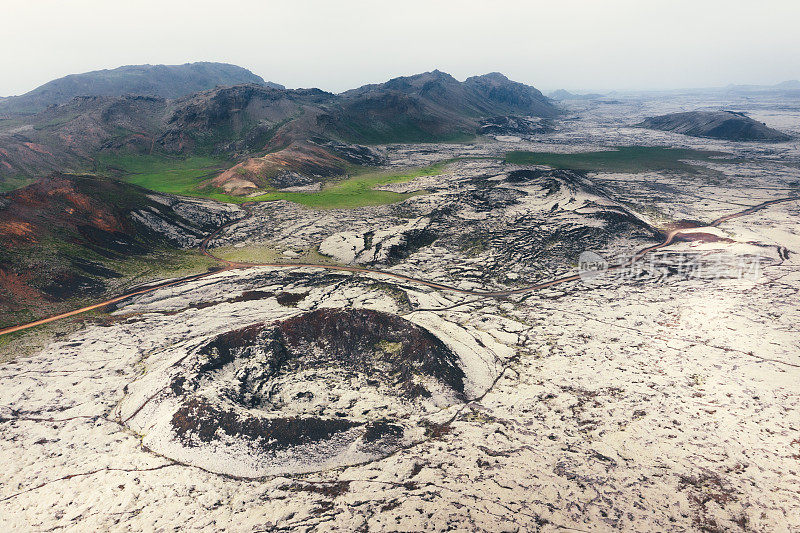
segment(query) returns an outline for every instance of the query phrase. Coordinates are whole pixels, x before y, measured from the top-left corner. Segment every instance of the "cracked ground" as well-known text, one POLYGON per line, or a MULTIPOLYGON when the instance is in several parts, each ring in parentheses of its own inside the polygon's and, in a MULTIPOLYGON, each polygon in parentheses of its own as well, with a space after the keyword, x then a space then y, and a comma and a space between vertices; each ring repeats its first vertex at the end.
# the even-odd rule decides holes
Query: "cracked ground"
POLYGON ((646 112, 618 106, 547 135, 466 145, 388 146, 392 166, 416 165, 463 156, 440 175, 388 186, 397 190, 426 192, 394 205, 316 212, 284 201, 262 204, 208 243, 212 253, 245 261, 251 251, 293 258, 318 254, 334 265, 355 265, 381 272, 358 273, 262 266, 233 269, 131 298, 117 305, 110 317, 60 335, 35 354, 11 359, 0 366, 0 525, 1 529, 156 530, 200 529, 321 531, 520 530, 561 531, 635 530, 776 531, 800 529, 800 333, 799 202, 778 203, 679 240, 635 275, 603 277, 495 298, 479 293, 514 290, 575 273, 579 254, 589 248, 608 258, 624 257, 660 242, 663 232, 688 220, 709 222, 765 201, 798 194, 798 149, 707 141, 629 128, 610 128, 646 112), (712 174, 576 172, 506 164, 495 157, 509 150, 590 150, 602 144, 676 144, 731 152, 746 163, 705 162, 712 174), (722 253, 759 262, 757 272, 743 278, 681 271, 680 259, 706 266, 722 253), (424 280, 458 290, 442 290, 413 281, 424 280), (347 324, 347 331, 330 332, 329 323, 347 324), (347 333, 347 347, 336 344, 347 333))

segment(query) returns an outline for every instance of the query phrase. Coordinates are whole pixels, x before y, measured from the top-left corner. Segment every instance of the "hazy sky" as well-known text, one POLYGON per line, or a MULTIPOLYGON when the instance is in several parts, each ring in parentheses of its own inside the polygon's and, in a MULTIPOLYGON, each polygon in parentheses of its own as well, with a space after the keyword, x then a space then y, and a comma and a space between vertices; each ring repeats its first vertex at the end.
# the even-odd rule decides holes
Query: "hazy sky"
POLYGON ((773 83, 800 77, 800 0, 549 0, 545 1, 469 0, 325 0, 190 0, 0 0, 0 95, 20 94, 62 75, 129 64, 156 63, 174 64, 202 60, 232 62, 288 87, 317 87, 334 91, 437 68, 461 78, 496 70, 542 89, 628 89, 720 86, 730 83, 773 83))

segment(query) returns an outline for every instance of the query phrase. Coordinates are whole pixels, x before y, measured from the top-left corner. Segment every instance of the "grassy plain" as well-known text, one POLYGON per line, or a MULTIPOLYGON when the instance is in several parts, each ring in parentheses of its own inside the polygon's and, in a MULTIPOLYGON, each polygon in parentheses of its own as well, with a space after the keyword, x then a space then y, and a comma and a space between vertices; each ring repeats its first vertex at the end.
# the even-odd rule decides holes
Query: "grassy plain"
POLYGON ((722 158, 727 155, 721 152, 674 148, 627 146, 612 150, 564 154, 565 153, 514 151, 506 153, 505 162, 523 165, 543 165, 561 169, 617 173, 637 173, 655 171, 672 171, 693 174, 710 171, 700 165, 693 164, 688 161, 730 161, 722 158))
POLYGON ((376 186, 407 181, 419 177, 441 173, 450 160, 423 167, 390 171, 359 167, 353 168, 350 176, 340 181, 328 184, 317 192, 302 192, 266 191, 260 195, 248 197, 230 195, 221 190, 201 185, 204 181, 224 169, 226 165, 222 160, 198 156, 181 159, 169 159, 158 156, 127 156, 103 159, 99 167, 100 172, 115 172, 121 180, 159 192, 209 198, 225 202, 236 203, 286 200, 316 209, 349 208, 394 203, 420 193, 398 193, 387 191, 375 190, 376 186))

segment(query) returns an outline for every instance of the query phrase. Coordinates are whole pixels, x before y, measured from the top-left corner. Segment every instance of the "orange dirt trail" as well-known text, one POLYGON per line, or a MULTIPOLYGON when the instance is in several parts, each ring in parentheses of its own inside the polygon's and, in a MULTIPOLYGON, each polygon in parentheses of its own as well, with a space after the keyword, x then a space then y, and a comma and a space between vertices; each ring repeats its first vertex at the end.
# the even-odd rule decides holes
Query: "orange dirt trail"
MULTIPOLYGON (((381 270, 350 266, 344 266, 310 263, 250 263, 234 262, 217 257, 208 250, 208 244, 228 227, 251 216, 250 203, 246 203, 241 205, 248 211, 245 217, 224 224, 203 240, 200 246, 201 252, 226 266, 221 270, 211 271, 193 276, 171 281, 145 288, 85 307, 28 323, 10 327, 0 330, 1 335, 23 330, 73 316, 116 303, 131 297, 151 292, 163 288, 201 279, 228 270, 257 267, 294 268, 306 267, 347 272, 377 274, 441 290, 482 297, 500 297, 520 294, 578 280, 581 275, 575 274, 512 290, 496 291, 477 291, 459 288, 381 270)), ((646 254, 670 245, 678 234, 694 232, 699 229, 718 226, 731 219, 750 214, 775 204, 798 200, 800 196, 793 196, 764 202, 741 211, 720 217, 707 225, 673 230, 665 234, 662 242, 638 251, 629 262, 610 266, 608 270, 620 269, 640 259, 646 254)))

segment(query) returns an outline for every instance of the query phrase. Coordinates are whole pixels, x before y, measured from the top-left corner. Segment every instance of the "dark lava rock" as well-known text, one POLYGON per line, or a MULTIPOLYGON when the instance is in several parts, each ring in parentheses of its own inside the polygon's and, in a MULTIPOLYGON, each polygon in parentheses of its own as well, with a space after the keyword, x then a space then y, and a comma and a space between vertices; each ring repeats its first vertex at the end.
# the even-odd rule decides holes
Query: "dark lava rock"
POLYGON ((458 365, 458 356, 436 337, 422 328, 395 315, 364 309, 320 309, 273 324, 259 324, 219 335, 201 349, 200 353, 208 357, 207 362, 198 369, 200 374, 212 372, 238 360, 237 382, 229 389, 233 401, 252 408, 260 406, 268 395, 272 382, 276 377, 311 368, 333 368, 360 373, 384 383, 398 394, 409 399, 431 396, 429 392, 413 378, 420 374, 433 377, 461 396, 464 391, 464 373, 458 365))
POLYGON ((663 131, 668 131, 698 137, 704 137, 736 141, 749 141, 782 142, 789 141, 791 137, 752 119, 743 114, 729 111, 695 111, 689 112, 675 113, 647 118, 636 126, 663 131))
POLYGON ((396 264, 409 256, 416 251, 432 244, 440 237, 437 233, 427 228, 413 229, 406 232, 398 243, 390 246, 388 252, 386 260, 387 264, 396 264))
POLYGON ((555 130, 551 121, 529 117, 509 116, 500 116, 484 119, 480 123, 477 133, 487 135, 525 135, 549 133, 555 130))
MULTIPOLYGON (((420 383, 420 376, 434 379, 463 399, 465 375, 457 363, 458 357, 436 337, 426 330, 395 315, 364 309, 320 309, 270 324, 258 324, 218 335, 198 351, 204 357, 191 373, 172 378, 168 389, 180 404, 169 422, 183 446, 196 447, 215 441, 232 439, 257 450, 272 452, 309 444, 330 442, 334 448, 343 442, 359 438, 373 452, 394 448, 406 433, 400 422, 383 418, 368 422, 350 419, 347 412, 337 411, 333 417, 323 417, 317 413, 306 415, 280 415, 272 396, 288 381, 301 372, 312 370, 297 379, 327 379, 310 377, 318 374, 317 370, 331 370, 347 379, 358 374, 366 377, 367 386, 377 386, 409 401, 433 395, 420 383), (349 432, 354 428, 362 428, 360 432, 349 432)), ((314 399, 314 393, 307 389, 292 393, 294 401, 305 402, 314 399)))
POLYGON ((387 438, 401 438, 404 432, 402 427, 398 425, 390 423, 384 420, 379 420, 367 424, 363 437, 364 442, 375 442, 387 438))
POLYGON ((282 172, 277 175, 269 179, 269 183, 273 188, 282 189, 290 187, 306 186, 316 184, 319 180, 319 178, 314 176, 310 176, 295 172, 282 172))
POLYGON ((281 292, 276 295, 276 299, 279 304, 285 306, 290 307, 294 307, 301 301, 310 293, 306 292, 298 293, 285 292, 281 292))
POLYGON ((567 183, 576 184, 580 185, 585 188, 589 186, 581 173, 569 170, 553 169, 517 169, 509 172, 504 180, 508 183, 537 183, 549 190, 548 194, 552 194, 560 189, 559 179, 567 183))
POLYGON ((349 144, 333 141, 326 141, 319 139, 313 140, 328 148, 343 159, 350 163, 365 166, 378 166, 386 164, 388 161, 386 157, 375 149, 366 146, 354 144, 349 144))
POLYGON ((51 281, 42 287, 42 291, 53 301, 62 301, 77 294, 88 296, 100 294, 105 290, 105 284, 100 280, 72 272, 66 271, 57 273, 51 281))
POLYGON ((203 398, 191 397, 174 413, 171 424, 184 444, 192 446, 194 438, 205 444, 217 439, 220 432, 231 437, 242 438, 258 444, 265 449, 279 450, 328 439, 335 434, 362 424, 343 419, 327 419, 315 417, 283 417, 261 418, 239 413, 231 409, 222 409, 211 404, 203 398))
POLYGON ((545 176, 550 175, 551 171, 544 169, 522 169, 509 172, 505 180, 510 183, 523 183, 539 179, 545 176))
POLYGON ((275 295, 274 293, 269 291, 255 290, 250 290, 242 292, 242 294, 236 297, 226 300, 231 303, 253 301, 268 298, 275 295))
POLYGON ((495 210, 494 209, 506 207, 515 203, 526 194, 519 191, 505 188, 490 188, 492 189, 474 190, 464 195, 463 202, 471 206, 478 212, 495 210))

